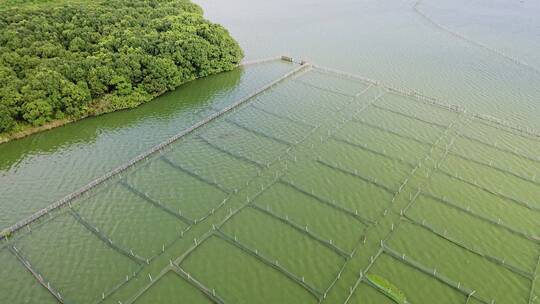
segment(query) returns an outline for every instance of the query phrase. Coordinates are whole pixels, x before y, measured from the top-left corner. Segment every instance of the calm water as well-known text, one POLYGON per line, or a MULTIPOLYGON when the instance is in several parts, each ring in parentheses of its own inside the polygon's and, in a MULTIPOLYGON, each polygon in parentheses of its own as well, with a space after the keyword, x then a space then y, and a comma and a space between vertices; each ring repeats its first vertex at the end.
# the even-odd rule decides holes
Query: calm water
MULTIPOLYGON (((540 76, 495 54, 460 40, 432 26, 416 14, 412 8, 414 1, 257 1, 237 0, 231 1, 201 1, 197 2, 204 7, 207 17, 226 26, 240 42, 248 59, 285 54, 353 72, 397 86, 410 88, 455 104, 466 106, 469 110, 493 115, 540 129, 540 76)), ((242 84, 250 82, 251 89, 276 74, 258 70, 252 74, 239 71, 189 84, 139 109, 86 120, 82 122, 0 146, 0 227, 5 227, 75 190, 95 178, 170 136, 197 120, 192 113, 205 105, 225 99, 230 100, 242 95, 242 84), (236 86, 240 86, 238 93, 230 94, 236 86)), ((505 52, 540 69, 540 21, 537 17, 540 10, 540 4, 535 1, 449 1, 436 0, 423 2, 420 8, 442 24, 494 48, 505 52)))
MULTIPOLYGON (((167 150, 165 158, 157 157, 133 170, 121 180, 111 181, 74 206, 74 214, 64 211, 14 243, 53 286, 74 303, 95 303, 104 295, 108 304, 130 299, 160 273, 231 211, 249 204, 185 258, 177 261, 136 303, 170 303, 179 297, 193 304, 209 301, 180 272, 187 271, 229 303, 315 303, 328 288, 327 303, 343 303, 353 288, 349 303, 384 303, 391 301, 365 282, 355 285, 360 269, 383 276, 404 291, 412 303, 466 303, 466 291, 478 290, 468 303, 528 303, 537 265, 539 225, 539 141, 488 126, 468 116, 417 103, 367 84, 313 71, 280 85, 231 116, 227 116, 167 150), (106 293, 127 278, 129 283, 110 296, 106 293), (113 249, 95 235, 111 238, 118 247, 113 249), (420 185, 427 188, 406 208, 420 185), (439 274, 449 279, 448 285, 433 279, 439 274), (279 270, 272 270, 264 261, 275 263, 278 259, 279 270), (97 234, 82 225, 81 221, 99 229, 97 234), (406 180, 407 184, 394 200, 395 192, 406 180), (424 167, 409 177, 419 161, 424 167), (450 287, 454 282, 464 289, 460 292, 450 287), (136 257, 125 256, 131 250, 136 257)), ((284 53, 424 93, 475 112, 489 114, 531 127, 540 128, 540 75, 535 71, 540 69, 540 5, 532 1, 424 1, 418 8, 445 27, 530 65, 529 69, 435 27, 413 11, 414 1, 280 1, 264 2, 237 0, 231 2, 199 1, 210 19, 225 25, 240 42, 249 59, 284 53)), ((44 207, 208 115, 295 68, 289 64, 271 62, 192 82, 138 109, 90 119, 0 146, 0 227, 5 227, 44 207)), ((29 276, 5 247, 0 252, 8 262, 0 277, 4 298, 13 303, 54 303, 53 298, 29 276)))

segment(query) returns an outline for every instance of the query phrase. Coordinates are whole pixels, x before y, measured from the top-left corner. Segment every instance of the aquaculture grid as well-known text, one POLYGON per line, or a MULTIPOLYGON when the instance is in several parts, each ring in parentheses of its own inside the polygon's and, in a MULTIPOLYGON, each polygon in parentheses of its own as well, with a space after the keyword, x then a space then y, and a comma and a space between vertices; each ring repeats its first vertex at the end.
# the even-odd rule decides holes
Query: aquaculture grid
POLYGON ((5 235, 0 251, 10 273, 2 272, 0 294, 12 303, 21 303, 28 299, 64 303, 160 303, 155 297, 165 288, 173 295, 196 302, 221 303, 404 303, 392 291, 371 279, 374 274, 397 286, 411 303, 438 303, 537 303, 540 290, 538 279, 540 204, 539 158, 540 138, 537 133, 411 92, 400 90, 351 74, 302 62, 281 78, 228 107, 202 112, 200 123, 66 199, 5 235))

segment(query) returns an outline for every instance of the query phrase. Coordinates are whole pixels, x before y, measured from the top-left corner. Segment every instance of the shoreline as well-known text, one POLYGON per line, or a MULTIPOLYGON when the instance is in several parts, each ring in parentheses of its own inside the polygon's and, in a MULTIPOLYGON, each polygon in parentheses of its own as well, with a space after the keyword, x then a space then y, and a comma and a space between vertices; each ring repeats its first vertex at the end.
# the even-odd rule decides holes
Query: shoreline
MULTIPOLYGON (((20 130, 13 132, 8 132, 0 133, 0 145, 28 137, 32 135, 47 131, 73 123, 80 121, 87 118, 96 117, 116 112, 134 109, 142 105, 150 102, 168 92, 173 91, 171 90, 156 94, 147 100, 133 107, 128 107, 119 109, 109 110, 101 106, 106 105, 106 101, 107 95, 99 99, 92 100, 90 103, 96 106, 93 108, 102 109, 106 109, 95 112, 90 112, 85 115, 78 117, 70 117, 61 119, 57 119, 40 126, 36 126, 26 125, 20 130)), ((276 61, 285 61, 290 62, 289 57, 283 56, 275 56, 267 58, 253 60, 243 61, 237 65, 234 69, 252 65, 276 61)), ((196 78, 186 82, 175 88, 176 89, 186 84, 201 78, 196 78)), ((214 75, 220 74, 230 71, 224 71, 214 75)))
MULTIPOLYGON (((154 95, 146 101, 140 103, 132 107, 121 108, 119 109, 107 110, 106 107, 101 107, 101 105, 105 105, 107 96, 105 96, 99 99, 93 100, 89 103, 96 105, 97 109, 103 108, 106 109, 95 112, 91 112, 79 117, 72 117, 60 119, 57 119, 40 126, 32 126, 28 125, 24 126, 22 130, 11 132, 0 133, 0 145, 36 134, 51 130, 60 127, 83 120, 87 118, 96 117, 116 112, 130 110, 152 101, 156 98, 170 91, 165 91, 154 95)), ((182 84, 181 86, 194 80, 192 80, 182 84)))
POLYGON ((303 61, 299 63, 289 57, 283 56, 268 58, 241 63, 237 67, 254 64, 258 64, 273 61, 283 61, 300 65, 279 78, 258 89, 249 95, 245 96, 227 107, 218 112, 214 113, 165 141, 155 146, 149 150, 140 154, 126 163, 107 173, 95 179, 87 185, 76 191, 71 193, 47 207, 36 212, 28 218, 19 221, 9 227, 0 230, 0 241, 9 238, 20 229, 40 219, 47 214, 56 210, 67 204, 71 204, 71 201, 81 196, 88 191, 128 169, 140 161, 161 150, 185 136, 193 132, 204 125, 214 120, 235 109, 260 94, 303 69, 310 66, 307 62, 303 61))

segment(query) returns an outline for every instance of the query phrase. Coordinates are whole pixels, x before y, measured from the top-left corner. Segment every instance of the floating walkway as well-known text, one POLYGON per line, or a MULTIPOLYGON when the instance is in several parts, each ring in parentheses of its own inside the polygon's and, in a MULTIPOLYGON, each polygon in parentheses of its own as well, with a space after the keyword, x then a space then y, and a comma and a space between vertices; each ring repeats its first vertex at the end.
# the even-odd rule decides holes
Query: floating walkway
POLYGON ((344 303, 345 304, 349 303, 349 302, 359 285, 363 282, 365 278, 365 274, 370 270, 375 263, 378 258, 383 254, 383 248, 380 248, 375 255, 370 257, 370 262, 367 266, 362 272, 361 270, 358 278, 353 286, 349 288, 349 294, 344 303))
MULTIPOLYGON (((291 77, 295 73, 299 73, 302 69, 306 69, 309 65, 305 65, 298 68, 294 71, 243 99, 224 109, 212 114, 207 118, 192 127, 185 130, 164 143, 157 146, 150 151, 145 153, 124 165, 98 179, 82 189, 45 209, 44 213, 37 213, 24 222, 21 222, 5 231, 0 235, 0 239, 4 238, 22 227, 29 224, 33 221, 38 219, 49 212, 68 204, 99 184, 104 182, 147 159, 152 156, 151 160, 164 161, 170 166, 192 177, 205 184, 221 191, 229 195, 217 208, 222 207, 232 194, 239 193, 235 196, 234 201, 244 205, 237 209, 231 209, 229 214, 225 210, 218 214, 221 218, 212 222, 217 222, 224 216, 223 221, 214 224, 212 230, 202 235, 195 235, 198 237, 194 239, 194 246, 189 248, 182 256, 177 259, 178 265, 172 264, 165 270, 174 272, 183 278, 202 292, 214 303, 224 303, 223 299, 217 294, 215 290, 206 286, 181 268, 181 262, 194 251, 198 256, 197 246, 212 236, 216 236, 232 244, 244 252, 253 256, 259 261, 276 270, 281 274, 302 287, 315 297, 320 302, 327 297, 326 295, 340 278, 342 273, 346 268, 346 264, 356 252, 360 245, 365 239, 359 241, 352 253, 346 251, 332 241, 325 239, 315 231, 312 231, 306 226, 299 224, 293 220, 290 220, 288 216, 279 214, 264 206, 256 205, 253 200, 265 190, 269 188, 268 184, 261 185, 261 192, 254 196, 247 197, 245 204, 241 200, 240 195, 245 195, 244 190, 238 193, 238 189, 230 189, 218 182, 210 176, 205 177, 206 171, 198 171, 199 166, 186 166, 184 162, 178 163, 168 158, 166 153, 159 155, 152 154, 164 150, 167 146, 186 135, 191 133, 196 141, 203 148, 207 145, 221 153, 209 149, 202 149, 211 154, 225 157, 223 153, 235 159, 243 161, 248 165, 252 165, 259 168, 268 168, 270 164, 277 160, 274 159, 267 163, 251 159, 240 154, 235 153, 236 150, 225 143, 224 146, 233 150, 230 151, 204 137, 204 134, 192 134, 199 128, 223 115, 229 111, 233 111, 253 97, 281 81, 287 77, 291 77), (274 261, 270 258, 261 254, 256 250, 248 247, 220 230, 220 227, 244 208, 252 208, 292 228, 303 234, 308 238, 326 247, 345 259, 344 265, 340 269, 330 286, 323 291, 318 290, 317 286, 306 283, 304 278, 292 272, 280 265, 278 261, 274 261)), ((389 126, 389 129, 383 126, 376 126, 377 120, 373 124, 359 120, 360 123, 398 136, 431 147, 430 153, 416 164, 410 162, 398 157, 394 157, 386 153, 384 149, 380 151, 366 145, 356 143, 337 137, 329 132, 327 137, 322 135, 321 140, 321 144, 324 138, 328 139, 330 138, 336 141, 368 152, 386 159, 402 163, 412 167, 412 170, 406 170, 410 174, 404 178, 399 185, 392 182, 391 185, 399 186, 399 189, 393 189, 385 184, 384 180, 380 181, 373 177, 360 174, 355 170, 336 162, 331 162, 324 161, 319 158, 316 162, 331 169, 345 173, 384 190, 392 195, 392 202, 401 193, 404 188, 407 189, 409 180, 417 171, 429 157, 439 158, 436 152, 437 157, 431 154, 436 148, 438 153, 439 142, 440 143, 440 150, 444 151, 443 143, 440 142, 444 136, 448 135, 448 129, 454 124, 446 125, 431 121, 428 115, 426 120, 413 114, 405 113, 374 104, 375 108, 418 121, 427 124, 445 129, 445 133, 434 143, 422 139, 423 137, 417 138, 412 135, 400 134, 398 129, 390 130, 393 126, 389 126)), ((294 142, 289 138, 294 138, 299 137, 300 133, 279 133, 262 128, 257 128, 258 126, 248 121, 241 120, 241 116, 236 116, 237 120, 232 120, 230 116, 223 119, 249 132, 256 134, 258 139, 268 138, 273 141, 277 141, 289 147, 286 152, 279 151, 278 162, 284 161, 283 165, 287 170, 287 165, 293 156, 296 158, 294 150, 292 146, 299 144, 312 135, 320 126, 315 126, 302 121, 296 120, 292 116, 280 115, 264 108, 265 107, 256 101, 248 106, 250 106, 269 115, 268 119, 275 117, 284 120, 280 123, 291 126, 288 122, 299 125, 309 127, 313 129, 301 140, 294 142)), ((313 190, 309 191, 295 185, 294 182, 286 181, 277 176, 282 173, 281 165, 266 173, 276 174, 275 182, 279 182, 306 196, 309 201, 314 200, 312 203, 325 205, 336 210, 344 216, 351 216, 357 220, 362 225, 369 227, 377 223, 359 214, 358 210, 350 210, 342 206, 334 200, 322 197, 315 194, 313 190), (278 172, 272 172, 277 169, 278 172)), ((449 237, 423 222, 421 223, 409 217, 402 212, 403 218, 408 220, 421 227, 428 230, 432 233, 471 253, 482 257, 521 276, 530 280, 535 280, 536 269, 533 274, 506 262, 505 260, 488 254, 459 240, 449 237)), ((202 219, 190 219, 184 216, 181 211, 172 210, 167 204, 161 202, 147 193, 139 189, 133 184, 128 184, 129 176, 119 180, 122 186, 152 205, 174 216, 188 225, 188 230, 193 225, 203 220, 211 214, 214 214, 215 208, 202 219)), ((376 255, 371 257, 371 261, 364 273, 368 272, 377 259, 382 254, 388 254, 400 259, 409 265, 415 265, 419 267, 423 267, 425 273, 431 272, 431 275, 441 281, 459 290, 469 298, 475 298, 475 291, 468 290, 460 287, 460 283, 454 284, 452 281, 437 273, 435 269, 431 269, 427 268, 413 260, 409 259, 397 252, 393 253, 392 249, 386 247, 381 242, 381 247, 376 255)), ((117 245, 110 240, 107 235, 80 216, 74 209, 71 214, 87 229, 107 244, 106 245, 136 261, 142 268, 149 260, 139 256, 117 245)), ((540 238, 533 235, 529 235, 504 224, 499 220, 495 221, 479 213, 474 212, 464 208, 459 205, 442 198, 434 197, 437 202, 445 204, 453 208, 466 212, 470 215, 514 233, 540 244, 540 238)), ((336 121, 336 129, 358 119, 360 115, 357 116, 351 113, 358 113, 364 110, 382 96, 382 94, 372 100, 361 103, 353 98, 344 109, 348 110, 354 107, 350 112, 344 113, 342 121, 336 121)), ((29 271, 39 280, 42 285, 62 303, 66 301, 49 285, 44 285, 45 280, 42 279, 40 275, 31 268, 30 263, 24 262, 22 257, 18 257, 29 271)), ((484 189, 474 183, 476 187, 495 195, 502 197, 506 200, 510 200, 533 210, 540 211, 540 209, 531 206, 527 203, 506 197, 501 194, 488 189, 484 189)), ((352 284, 353 274, 349 273, 345 282, 340 282, 338 289, 340 290, 344 287, 342 284, 352 284)), ((421 102, 427 104, 433 104, 439 107, 444 108, 444 106, 437 103, 426 98, 421 102)), ((419 191, 412 198, 412 191, 408 198, 412 201, 421 195, 427 196, 430 194, 424 194, 419 191)), ((464 113, 457 107, 449 107, 445 109, 461 114, 464 113)), ((385 210, 385 216, 389 211, 391 216, 398 215, 390 208, 385 210)), ((324 108, 325 104, 320 104, 318 110, 328 113, 324 108)), ((376 84, 369 83, 368 86, 361 94, 376 84)), ((416 94, 409 94, 408 97, 419 99, 416 94)), ((103 300, 110 295, 113 293, 103 293, 103 300)), ((451 154, 447 145, 445 156, 451 154)), ((363 276, 361 272, 358 284, 362 282, 363 276)), ((11 246, 11 242, 6 242, 6 247, 11 246)), ((483 162, 472 159, 471 160, 487 165, 483 162)), ((531 300, 534 296, 531 288, 531 300)), ((232 130, 241 131, 231 126, 232 130)), ((487 301, 478 300, 483 303, 488 303, 487 301)), ((463 181, 472 185, 473 182, 463 181)), ((308 131, 307 127, 300 129, 308 131)), ((494 168, 497 170, 505 170, 501 168, 494 168)), ((124 283, 114 288, 120 288, 124 283)), ((107 299, 106 302, 110 302, 113 299, 107 299)), ((438 163, 434 168, 438 170, 438 163)), ((432 174, 430 170, 426 176, 432 174)), ((266 181, 264 173, 262 179, 266 181)), ((387 91, 394 93, 390 88, 387 91)), ((354 291, 356 286, 351 291, 351 295, 354 291)), ((163 251, 167 248, 164 244, 163 251)), ((260 117, 266 117, 262 113, 260 117)), ((226 158, 230 161, 234 162, 232 159, 226 158)), ((237 166, 242 164, 235 162, 237 166)), ((221 144, 222 142, 212 139, 221 144)), ((259 176, 262 171, 258 170, 259 176)), ((168 170, 174 170, 170 168, 165 168, 168 170)), ((408 192, 401 195, 406 196, 408 192)), ((130 280, 127 276, 126 282, 130 280)), ((332 270, 332 277, 335 273, 332 270)), ((308 102, 305 107, 309 107, 308 102)), ((249 183, 254 179, 249 179, 249 183)), ((306 200, 305 204, 310 204, 306 200)), ((190 244, 185 244, 186 248, 190 244)), ((389 114, 390 117, 396 117, 389 114)), ((527 178, 522 175, 521 178, 527 178)), ((254 159, 255 155, 251 154, 254 159)), ((149 192, 153 192, 150 188, 149 192)), ((359 96, 358 94, 352 97, 359 96)))
MULTIPOLYGON (((117 168, 94 180, 85 186, 43 209, 7 228, 0 232, 0 240, 3 239, 22 228, 40 219, 51 212, 64 206, 81 196, 102 183, 109 180, 144 160, 174 143, 187 135, 192 133, 210 122, 228 113, 242 105, 286 79, 305 69, 312 65, 302 62, 300 65, 282 76, 232 104, 200 121, 162 143, 155 146, 146 152, 143 153, 117 168)), ((295 62, 288 57, 282 56, 279 59, 290 62, 295 62)), ((266 60, 277 60, 276 58, 266 60)))
POLYGON ((538 280, 538 271, 540 263, 540 255, 539 255, 533 274, 533 279, 532 279, 530 291, 529 296, 529 304, 533 304, 536 300, 539 297, 534 294, 536 289, 536 280, 538 280))

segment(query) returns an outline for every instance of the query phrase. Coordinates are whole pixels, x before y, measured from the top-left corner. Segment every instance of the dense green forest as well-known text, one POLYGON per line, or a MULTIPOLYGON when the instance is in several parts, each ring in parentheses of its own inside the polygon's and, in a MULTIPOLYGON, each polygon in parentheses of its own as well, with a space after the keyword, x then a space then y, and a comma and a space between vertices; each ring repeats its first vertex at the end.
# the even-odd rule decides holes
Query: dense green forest
POLYGON ((193 79, 233 69, 239 62, 243 55, 237 43, 224 28, 204 19, 201 8, 187 0, 165 0, 49 1, 0 0, 0 128, 0 132, 13 132, 59 120, 70 120, 136 106, 193 79))

